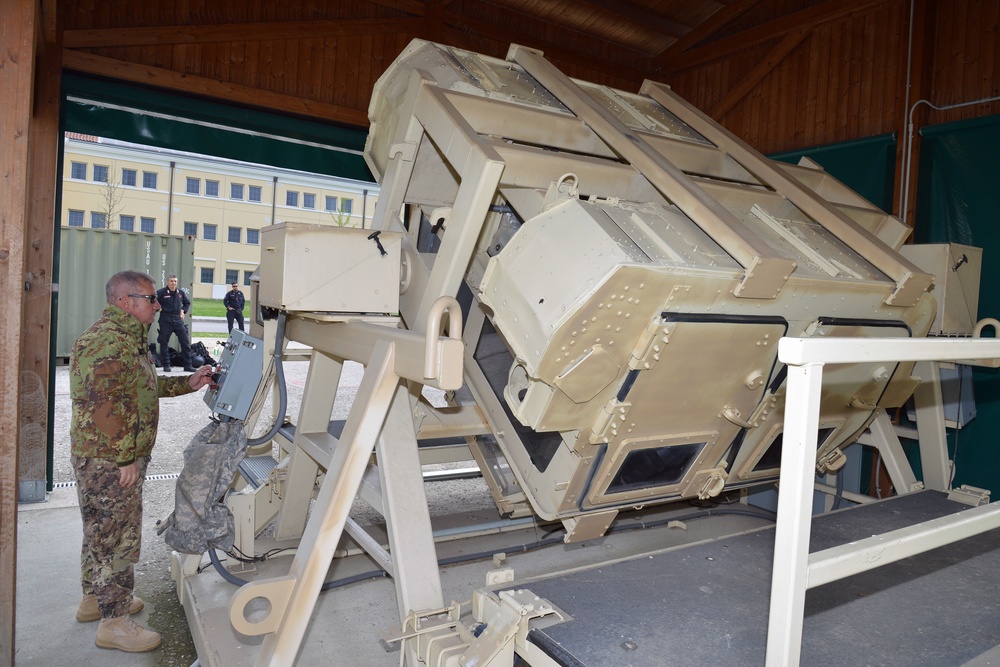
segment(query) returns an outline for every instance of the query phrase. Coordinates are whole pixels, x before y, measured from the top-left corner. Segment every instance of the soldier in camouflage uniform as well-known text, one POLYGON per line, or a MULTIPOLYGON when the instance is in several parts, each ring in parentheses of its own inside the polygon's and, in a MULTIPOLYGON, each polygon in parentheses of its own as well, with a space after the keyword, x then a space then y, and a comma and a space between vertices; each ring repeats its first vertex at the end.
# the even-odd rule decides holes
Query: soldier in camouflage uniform
POLYGON ((139 558, 142 523, 142 485, 156 436, 158 417, 158 399, 190 393, 210 384, 211 366, 204 366, 189 376, 158 377, 147 344, 148 331, 159 309, 151 277, 131 270, 114 274, 106 286, 107 305, 101 318, 80 336, 72 348, 70 366, 70 390, 72 402, 71 447, 83 524, 81 563, 82 600, 76 616, 80 622, 101 619, 95 640, 97 646, 132 652, 149 651, 160 645, 160 635, 135 623, 128 615, 143 609, 143 602, 133 595, 134 578, 133 567, 139 558))

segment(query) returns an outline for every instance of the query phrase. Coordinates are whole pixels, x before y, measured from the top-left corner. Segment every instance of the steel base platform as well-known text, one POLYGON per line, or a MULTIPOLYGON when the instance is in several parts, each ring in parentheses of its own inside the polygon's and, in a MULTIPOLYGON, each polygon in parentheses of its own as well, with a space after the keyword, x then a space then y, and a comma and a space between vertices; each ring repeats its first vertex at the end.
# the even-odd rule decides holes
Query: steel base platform
MULTIPOLYGON (((773 526, 748 533, 683 547, 598 568, 591 568, 517 584, 556 605, 573 619, 568 622, 531 630, 528 640, 565 667, 603 667, 609 665, 664 667, 764 664, 774 538, 773 526)), ((1000 600, 996 585, 1000 576, 1000 531, 994 530, 947 546, 811 590, 807 594, 801 665, 916 666, 939 667, 964 665, 1000 645, 1000 600)), ((938 492, 925 491, 815 517, 811 535, 811 552, 969 509, 938 492)))

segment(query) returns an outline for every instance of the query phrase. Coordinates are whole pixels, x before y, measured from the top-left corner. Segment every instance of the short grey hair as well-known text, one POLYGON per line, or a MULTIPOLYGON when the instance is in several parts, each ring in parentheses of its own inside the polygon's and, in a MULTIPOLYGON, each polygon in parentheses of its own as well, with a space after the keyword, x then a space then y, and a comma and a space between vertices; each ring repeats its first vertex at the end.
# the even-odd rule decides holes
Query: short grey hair
POLYGON ((152 278, 146 274, 132 270, 125 270, 115 274, 106 282, 106 299, 108 303, 113 304, 122 297, 143 288, 152 288, 154 285, 152 278))

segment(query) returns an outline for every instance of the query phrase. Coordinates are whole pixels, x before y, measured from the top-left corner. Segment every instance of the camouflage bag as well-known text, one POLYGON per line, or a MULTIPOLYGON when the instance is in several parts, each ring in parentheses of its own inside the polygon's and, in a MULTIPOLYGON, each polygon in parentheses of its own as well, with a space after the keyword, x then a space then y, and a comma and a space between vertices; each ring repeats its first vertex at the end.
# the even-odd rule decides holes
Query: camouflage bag
POLYGON ((184 467, 177 480, 175 494, 175 510, 157 527, 157 533, 163 535, 166 543, 176 551, 191 554, 201 554, 211 549, 230 550, 234 542, 235 532, 233 516, 225 502, 225 497, 240 463, 246 455, 247 439, 243 422, 238 420, 224 422, 212 422, 197 433, 184 451, 184 467))

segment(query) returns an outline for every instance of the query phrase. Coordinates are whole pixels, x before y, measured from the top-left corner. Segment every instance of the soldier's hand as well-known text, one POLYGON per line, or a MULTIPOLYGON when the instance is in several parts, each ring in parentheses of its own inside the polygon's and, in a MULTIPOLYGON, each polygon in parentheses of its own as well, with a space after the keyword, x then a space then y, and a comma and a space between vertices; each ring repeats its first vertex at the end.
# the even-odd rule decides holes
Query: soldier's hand
POLYGON ((191 375, 188 378, 188 383, 191 388, 197 390, 211 383, 211 375, 213 371, 213 367, 210 365, 204 365, 198 369, 191 375))
POLYGON ((139 469, 138 462, 133 463, 119 468, 121 486, 128 488, 135 484, 139 478, 139 469))

